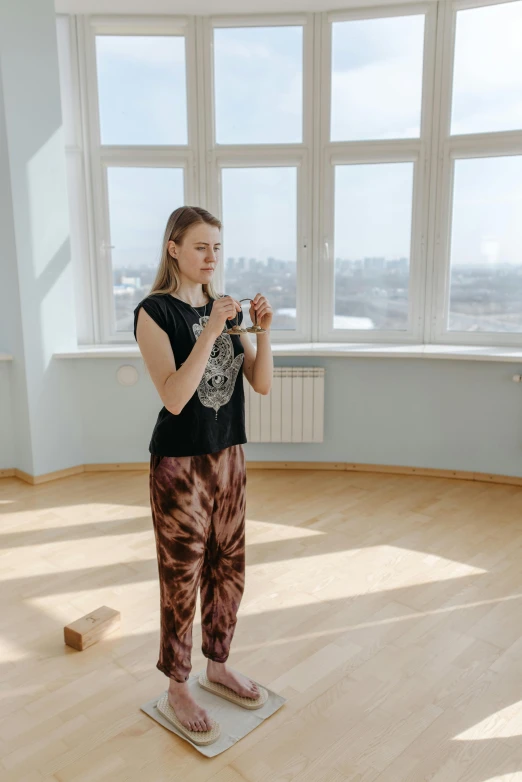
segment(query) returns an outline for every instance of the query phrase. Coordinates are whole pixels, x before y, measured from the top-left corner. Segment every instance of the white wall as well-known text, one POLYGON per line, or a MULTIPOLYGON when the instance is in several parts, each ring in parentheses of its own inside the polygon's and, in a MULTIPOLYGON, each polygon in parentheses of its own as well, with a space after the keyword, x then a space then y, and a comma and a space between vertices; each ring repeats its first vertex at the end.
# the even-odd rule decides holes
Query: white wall
POLYGON ((0 470, 8 468, 12 468, 15 460, 14 451, 12 416, 11 377, 9 363, 0 361, 0 470))
POLYGON ((81 461, 81 410, 73 393, 73 369, 68 363, 53 361, 52 355, 55 350, 73 348, 76 342, 74 290, 70 252, 68 211, 57 52, 55 12, 52 0, 2 0, 0 7, 0 43, 2 84, 0 124, 3 128, 1 201, 7 208, 2 210, 1 255, 7 283, 2 296, 7 308, 0 322, 0 346, 14 356, 11 369, 13 465, 36 476, 81 461))
MULTIPOLYGON (((315 12, 343 9, 356 5, 360 7, 369 4, 364 0, 309 0, 250 0, 183 0, 149 0, 145 3, 141 0, 55 0, 56 13, 113 13, 195 15, 241 14, 286 13, 315 12)), ((378 5, 386 5, 397 0, 383 0, 378 5)), ((416 0, 402 0, 406 2, 416 2, 416 0)))
MULTIPOLYGON (((10 175, 3 93, 2 61, 0 58, 0 353, 11 353, 17 356, 15 363, 16 368, 18 407, 26 407, 25 379, 19 362, 23 362, 23 345, 19 301, 19 295, 10 175)), ((0 361, 0 469, 13 467, 24 452, 28 458, 31 451, 29 426, 26 418, 21 418, 15 442, 13 420, 15 409, 12 391, 14 374, 12 362, 0 361)))

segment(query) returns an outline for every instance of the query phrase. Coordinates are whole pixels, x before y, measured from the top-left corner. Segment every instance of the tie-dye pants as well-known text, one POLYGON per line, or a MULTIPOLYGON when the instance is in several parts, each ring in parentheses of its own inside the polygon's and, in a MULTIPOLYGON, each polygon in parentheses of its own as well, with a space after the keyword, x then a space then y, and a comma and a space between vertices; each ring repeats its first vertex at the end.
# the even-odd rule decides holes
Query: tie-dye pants
POLYGON ((182 683, 188 679, 191 669, 192 631, 198 587, 201 595, 202 651, 206 658, 219 662, 227 661, 237 619, 237 613, 244 589, 245 569, 245 523, 246 481, 245 458, 242 445, 234 445, 215 453, 193 456, 170 457, 151 454, 149 479, 151 510, 156 542, 160 591, 160 652, 156 667, 170 678, 182 683))

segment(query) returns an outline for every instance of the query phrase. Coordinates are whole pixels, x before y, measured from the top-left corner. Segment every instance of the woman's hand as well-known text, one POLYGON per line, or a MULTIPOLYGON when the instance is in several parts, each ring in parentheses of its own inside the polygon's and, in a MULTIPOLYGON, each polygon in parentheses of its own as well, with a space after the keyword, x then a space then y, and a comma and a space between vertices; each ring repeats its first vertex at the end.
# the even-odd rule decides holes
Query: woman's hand
POLYGON ((271 306, 267 299, 262 294, 257 293, 251 303, 250 307, 249 316, 254 324, 257 316, 257 325, 269 332, 273 317, 273 311, 271 306))
POLYGON ((233 320, 241 309, 241 304, 230 296, 227 295, 214 300, 211 312, 206 327, 218 337, 222 332, 227 320, 233 320))

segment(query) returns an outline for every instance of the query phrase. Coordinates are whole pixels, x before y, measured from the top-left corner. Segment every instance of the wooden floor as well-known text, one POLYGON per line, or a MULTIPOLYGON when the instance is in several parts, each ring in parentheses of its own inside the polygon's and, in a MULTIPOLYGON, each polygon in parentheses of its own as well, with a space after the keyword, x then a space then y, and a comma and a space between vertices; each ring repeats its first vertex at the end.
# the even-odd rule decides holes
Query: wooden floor
MULTIPOLYGON (((80 782, 160 782, 164 780, 228 782, 423 782, 522 780, 522 487, 416 476, 327 471, 248 470, 247 582, 229 663, 287 697, 286 705, 249 735, 215 759, 206 758, 139 710, 141 705, 163 691, 169 680, 155 668, 159 645, 159 589, 146 472, 88 473, 32 487, 12 477, 0 481, 2 604, 0 642, 1 688, 0 742, 1 780, 80 782), (62 627, 103 604, 121 610, 122 626, 110 637, 81 653, 64 646, 62 627)), ((193 671, 203 666, 198 606, 193 653, 193 671)))

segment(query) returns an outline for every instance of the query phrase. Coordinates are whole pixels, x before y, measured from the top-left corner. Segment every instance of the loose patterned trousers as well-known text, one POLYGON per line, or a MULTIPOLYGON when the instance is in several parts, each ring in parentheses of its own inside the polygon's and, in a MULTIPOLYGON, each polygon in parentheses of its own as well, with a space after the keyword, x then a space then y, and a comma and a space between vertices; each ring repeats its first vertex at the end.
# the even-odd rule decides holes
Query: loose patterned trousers
POLYGON ((246 479, 245 458, 242 445, 234 445, 215 453, 193 456, 170 457, 151 454, 149 481, 151 510, 156 542, 160 588, 160 652, 156 667, 170 678, 183 683, 188 679, 191 669, 192 629, 198 589, 201 596, 202 650, 205 657, 218 662, 225 662, 228 657, 237 619, 237 613, 244 590, 245 568, 245 525, 246 479))

